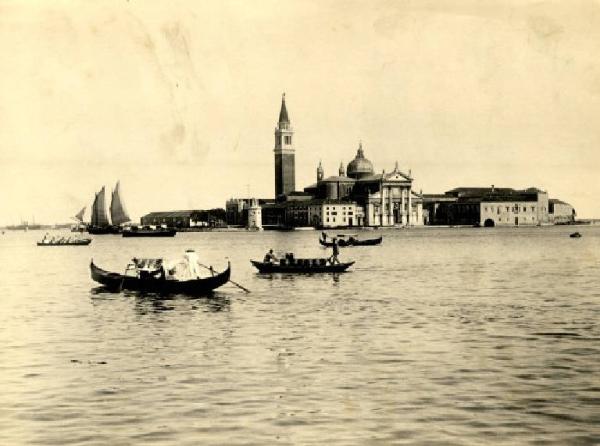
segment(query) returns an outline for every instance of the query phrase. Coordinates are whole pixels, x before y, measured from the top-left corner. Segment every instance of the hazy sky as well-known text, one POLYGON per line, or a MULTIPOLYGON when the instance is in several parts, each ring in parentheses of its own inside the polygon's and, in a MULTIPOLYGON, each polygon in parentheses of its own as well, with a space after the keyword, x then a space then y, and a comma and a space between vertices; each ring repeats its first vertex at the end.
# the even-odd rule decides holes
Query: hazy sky
POLYGON ((326 175, 337 173, 340 161, 350 162, 362 138, 365 153, 379 171, 392 169, 397 159, 402 170, 412 169, 416 189, 435 194, 459 186, 539 187, 575 206, 580 217, 600 217, 600 56, 600 2, 596 1, 334 1, 180 1, 144 2, 134 0, 91 2, 0 2, 0 225, 18 222, 20 218, 45 222, 65 221, 90 202, 102 184, 110 188, 120 179, 127 207, 136 219, 148 211, 220 207, 232 196, 274 196, 273 135, 283 91, 295 131, 297 190, 315 181, 317 163, 322 160, 326 175))

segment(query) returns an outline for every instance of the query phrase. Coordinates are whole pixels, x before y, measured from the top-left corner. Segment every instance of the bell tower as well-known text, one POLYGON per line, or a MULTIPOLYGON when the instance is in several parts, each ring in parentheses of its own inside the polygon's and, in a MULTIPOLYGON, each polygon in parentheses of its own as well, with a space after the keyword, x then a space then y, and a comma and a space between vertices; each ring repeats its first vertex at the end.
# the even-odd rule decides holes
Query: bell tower
POLYGON ((274 150, 275 162, 275 195, 276 197, 282 194, 287 194, 295 190, 295 151, 293 143, 294 132, 289 119, 285 99, 285 93, 283 93, 281 106, 278 123, 275 129, 275 146, 274 150))

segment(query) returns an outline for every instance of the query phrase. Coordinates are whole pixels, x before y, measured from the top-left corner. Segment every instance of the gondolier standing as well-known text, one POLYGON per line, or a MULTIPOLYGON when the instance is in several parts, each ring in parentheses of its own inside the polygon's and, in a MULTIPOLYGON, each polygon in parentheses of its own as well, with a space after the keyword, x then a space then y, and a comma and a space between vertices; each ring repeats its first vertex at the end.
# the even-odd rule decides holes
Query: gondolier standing
POLYGON ((340 262, 338 258, 339 253, 339 249, 337 241, 338 240, 334 237, 332 240, 332 247, 333 251, 332 255, 329 260, 332 265, 338 263, 336 264, 340 264, 340 262))

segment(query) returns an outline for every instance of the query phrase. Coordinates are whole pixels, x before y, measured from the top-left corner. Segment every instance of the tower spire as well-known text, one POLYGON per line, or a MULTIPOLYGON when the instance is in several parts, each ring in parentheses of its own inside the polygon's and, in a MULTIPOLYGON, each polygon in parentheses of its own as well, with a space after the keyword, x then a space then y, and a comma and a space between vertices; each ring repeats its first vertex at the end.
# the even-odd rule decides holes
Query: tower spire
POLYGON ((286 123, 284 124, 289 124, 290 122, 288 115, 288 114, 285 101, 285 91, 282 95, 282 100, 280 112, 279 117, 279 124, 286 123))

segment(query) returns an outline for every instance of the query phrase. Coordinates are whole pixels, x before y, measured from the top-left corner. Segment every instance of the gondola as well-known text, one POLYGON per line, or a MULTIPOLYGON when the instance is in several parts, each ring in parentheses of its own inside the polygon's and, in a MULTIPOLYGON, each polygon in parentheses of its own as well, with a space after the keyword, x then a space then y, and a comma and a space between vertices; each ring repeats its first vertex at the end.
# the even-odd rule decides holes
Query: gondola
POLYGON ((192 296, 206 295, 228 282, 230 278, 231 268, 229 261, 227 267, 224 271, 213 276, 199 279, 189 280, 177 280, 165 279, 163 275, 154 276, 149 274, 144 278, 106 271, 96 266, 92 260, 90 264, 91 278, 95 281, 101 284, 111 291, 119 292, 122 290, 149 292, 163 294, 180 294, 192 296))
POLYGON ((259 273, 329 273, 344 272, 355 263, 354 261, 350 262, 335 264, 328 263, 328 259, 295 259, 292 262, 288 261, 282 261, 278 263, 263 262, 251 260, 252 265, 258 269, 259 273))
POLYGON ((92 240, 87 238, 86 239, 72 240, 68 241, 42 242, 37 242, 37 246, 83 246, 88 245, 90 244, 92 240))
POLYGON ((570 234, 570 237, 573 238, 578 238, 582 237, 581 233, 577 232, 570 234))
MULTIPOLYGON (((374 239, 358 240, 351 237, 347 239, 338 239, 337 243, 339 247, 360 246, 372 246, 381 244, 383 238, 381 237, 374 239)), ((332 247, 334 242, 329 242, 323 239, 324 238, 319 238, 320 244, 327 247, 332 247)))

